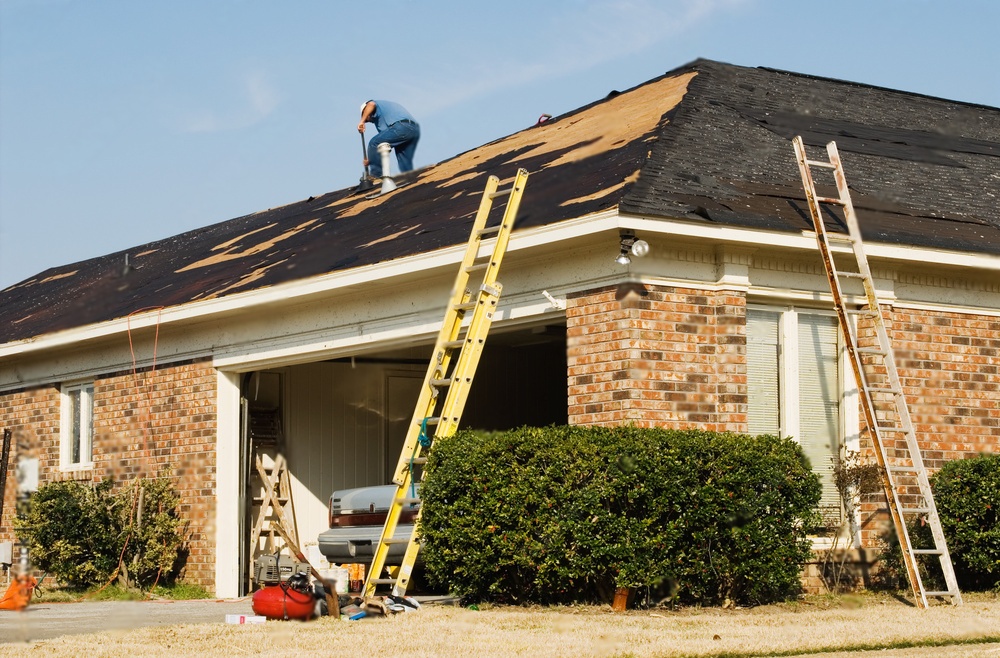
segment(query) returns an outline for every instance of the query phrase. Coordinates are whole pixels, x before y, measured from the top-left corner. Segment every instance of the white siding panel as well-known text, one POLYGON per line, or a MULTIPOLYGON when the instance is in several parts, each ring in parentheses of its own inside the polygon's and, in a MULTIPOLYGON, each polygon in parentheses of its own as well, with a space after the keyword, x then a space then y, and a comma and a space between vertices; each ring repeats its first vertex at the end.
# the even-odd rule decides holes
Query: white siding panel
POLYGON ((327 505, 332 490, 385 483, 383 470, 384 458, 384 374, 380 367, 364 364, 353 367, 348 363, 314 363, 288 368, 285 403, 285 437, 300 544, 304 547, 315 543, 317 535, 327 528, 327 505))

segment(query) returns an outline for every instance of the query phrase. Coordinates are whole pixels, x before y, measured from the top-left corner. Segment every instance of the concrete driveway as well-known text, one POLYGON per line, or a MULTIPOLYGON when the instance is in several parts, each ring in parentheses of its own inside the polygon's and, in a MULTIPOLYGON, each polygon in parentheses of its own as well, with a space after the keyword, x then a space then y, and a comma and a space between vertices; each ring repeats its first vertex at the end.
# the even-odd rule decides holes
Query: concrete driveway
POLYGON ((91 633, 107 630, 181 624, 224 623, 227 614, 253 615, 250 597, 240 599, 224 600, 200 600, 180 601, 166 600, 134 602, 130 601, 116 601, 65 603, 45 603, 31 604, 22 612, 0 611, 0 643, 21 642, 49 639, 64 635, 91 633))

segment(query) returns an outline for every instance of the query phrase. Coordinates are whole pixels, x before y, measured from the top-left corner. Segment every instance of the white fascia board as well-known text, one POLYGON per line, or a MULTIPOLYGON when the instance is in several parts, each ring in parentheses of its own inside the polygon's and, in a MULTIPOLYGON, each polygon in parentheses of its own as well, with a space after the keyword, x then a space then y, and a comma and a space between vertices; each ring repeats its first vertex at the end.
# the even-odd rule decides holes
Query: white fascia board
MULTIPOLYGON (((813 251, 817 250, 817 241, 814 231, 804 231, 799 234, 734 227, 729 227, 677 220, 625 215, 620 215, 619 227, 627 229, 723 242, 737 242, 745 244, 813 251)), ((1000 271, 1000 256, 914 247, 907 247, 871 242, 866 242, 864 247, 866 255, 871 258, 880 258, 977 269, 1000 271)), ((844 245, 833 245, 830 250, 834 253, 851 253, 851 248, 844 245)))
MULTIPOLYGON (((285 303, 310 297, 327 295, 333 291, 459 264, 465 252, 465 245, 456 245, 423 254, 295 281, 215 299, 201 301, 135 314, 129 317, 84 326, 0 345, 0 359, 58 348, 150 327, 199 319, 274 303, 285 303)), ((513 233, 507 251, 528 249, 617 228, 617 210, 611 210, 578 219, 513 233)), ((484 241, 484 249, 493 242, 484 241)))
MULTIPOLYGON (((230 295, 221 298, 194 302, 58 332, 0 345, 0 359, 57 348, 125 333, 130 330, 203 318, 274 303, 284 303, 312 296, 322 296, 336 290, 454 265, 461 261, 466 246, 456 245, 432 252, 230 295)), ((817 248, 813 232, 797 234, 704 224, 680 220, 624 215, 614 208, 579 218, 514 232, 507 250, 514 251, 548 246, 556 247, 562 242, 612 230, 624 229, 708 240, 813 251, 817 248)), ((866 253, 873 257, 1000 271, 1000 257, 876 244, 866 244, 866 253)), ((848 248, 833 248, 847 253, 848 248)))

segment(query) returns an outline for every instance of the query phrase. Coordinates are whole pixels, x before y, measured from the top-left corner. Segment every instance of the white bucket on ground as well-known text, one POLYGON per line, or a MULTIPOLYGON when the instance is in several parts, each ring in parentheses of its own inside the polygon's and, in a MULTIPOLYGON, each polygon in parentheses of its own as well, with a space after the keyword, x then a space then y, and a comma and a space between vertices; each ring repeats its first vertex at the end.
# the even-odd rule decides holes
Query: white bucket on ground
POLYGON ((329 569, 320 571, 321 575, 329 582, 333 583, 335 591, 338 595, 347 595, 349 586, 349 576, 347 568, 338 567, 334 567, 329 569))

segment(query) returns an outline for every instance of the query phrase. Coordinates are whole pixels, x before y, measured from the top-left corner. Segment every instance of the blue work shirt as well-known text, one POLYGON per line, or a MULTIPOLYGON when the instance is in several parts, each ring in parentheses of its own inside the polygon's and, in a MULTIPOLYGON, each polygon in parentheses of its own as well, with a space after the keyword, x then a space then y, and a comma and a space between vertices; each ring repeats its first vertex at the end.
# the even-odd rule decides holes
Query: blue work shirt
POLYGON ((375 124, 377 130, 381 132, 385 130, 393 124, 401 120, 406 120, 416 123, 415 119, 402 105, 390 101, 380 100, 369 100, 377 105, 375 111, 368 120, 375 124))

